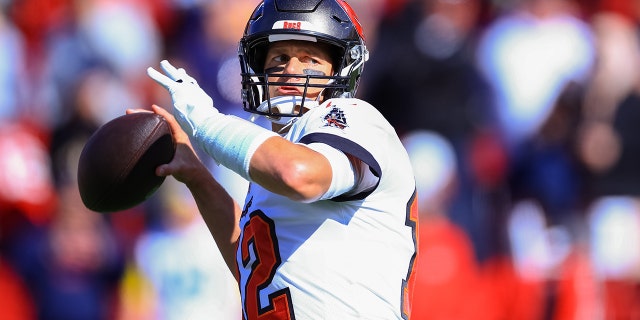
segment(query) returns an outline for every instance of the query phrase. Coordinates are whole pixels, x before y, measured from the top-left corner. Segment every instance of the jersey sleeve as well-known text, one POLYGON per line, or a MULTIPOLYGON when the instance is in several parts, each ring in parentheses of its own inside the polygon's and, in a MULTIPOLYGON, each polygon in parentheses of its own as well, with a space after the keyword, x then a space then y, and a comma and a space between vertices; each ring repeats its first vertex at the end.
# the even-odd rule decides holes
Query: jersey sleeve
POLYGON ((364 101, 356 99, 332 99, 308 112, 305 116, 295 123, 290 132, 292 141, 305 144, 316 143, 324 143, 358 159, 366 165, 365 172, 362 179, 355 188, 356 192, 348 193, 333 199, 335 201, 342 201, 362 199, 374 191, 383 173, 382 169, 385 158, 385 139, 391 136, 395 136, 395 132, 388 131, 393 129, 374 107, 364 101))

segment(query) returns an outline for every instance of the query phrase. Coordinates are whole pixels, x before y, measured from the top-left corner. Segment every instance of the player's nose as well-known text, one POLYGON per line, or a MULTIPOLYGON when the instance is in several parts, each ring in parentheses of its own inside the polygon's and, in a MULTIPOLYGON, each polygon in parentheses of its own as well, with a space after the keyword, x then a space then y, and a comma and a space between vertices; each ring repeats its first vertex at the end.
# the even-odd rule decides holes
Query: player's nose
POLYGON ((298 58, 294 57, 290 59, 289 60, 285 66, 283 74, 303 74, 304 65, 298 58))

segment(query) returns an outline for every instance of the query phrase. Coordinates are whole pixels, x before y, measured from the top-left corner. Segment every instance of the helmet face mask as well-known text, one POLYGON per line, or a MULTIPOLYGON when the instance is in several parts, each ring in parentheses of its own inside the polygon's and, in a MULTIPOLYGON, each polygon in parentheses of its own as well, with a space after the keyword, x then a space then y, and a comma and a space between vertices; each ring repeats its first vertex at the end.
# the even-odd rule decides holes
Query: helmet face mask
POLYGON ((265 116, 271 120, 300 116, 306 110, 327 99, 339 97, 354 97, 363 68, 368 55, 360 25, 348 4, 341 0, 321 0, 311 1, 289 0, 265 0, 257 7, 249 20, 239 46, 239 58, 241 67, 243 107, 247 111, 265 116), (267 52, 271 43, 287 40, 308 41, 317 43, 327 48, 331 57, 334 73, 330 75, 310 74, 271 74, 263 69, 267 52), (300 87, 302 98, 294 99, 300 104, 293 108, 281 108, 274 104, 269 93, 269 86, 279 86, 300 87), (308 91, 317 91, 316 88, 321 88, 321 92, 317 99, 305 97, 308 91), (298 83, 286 82, 287 78, 296 78, 305 80, 298 83))

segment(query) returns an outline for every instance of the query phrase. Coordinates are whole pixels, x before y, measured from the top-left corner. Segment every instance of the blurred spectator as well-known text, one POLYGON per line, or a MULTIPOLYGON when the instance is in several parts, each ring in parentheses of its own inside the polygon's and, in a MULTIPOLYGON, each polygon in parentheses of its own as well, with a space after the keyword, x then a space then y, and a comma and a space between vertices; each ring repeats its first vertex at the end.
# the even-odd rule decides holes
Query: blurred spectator
POLYGON ((421 217, 428 219, 440 216, 445 216, 450 208, 457 182, 456 178, 458 174, 458 159, 450 142, 440 134, 428 130, 420 129, 411 132, 401 137, 403 143, 409 155, 412 165, 416 181, 417 194, 421 217))
POLYGON ((88 96, 84 96, 86 104, 91 104, 98 109, 92 112, 100 125, 124 113, 125 109, 140 107, 145 103, 145 68, 158 60, 161 48, 160 34, 149 12, 135 2, 127 1, 107 1, 92 0, 75 2, 70 5, 66 19, 55 28, 49 31, 46 66, 43 76, 48 85, 43 89, 50 96, 47 109, 43 113, 54 118, 46 120, 52 128, 64 123, 73 117, 73 108, 78 98, 75 92, 84 86, 83 81, 93 80, 88 96), (102 69, 101 77, 88 77, 89 72, 95 75, 98 68, 102 69))
MULTIPOLYGON (((195 203, 188 193, 188 189, 169 178, 160 188, 162 203, 160 224, 155 228, 150 229, 140 237, 135 250, 135 262, 143 281, 149 282, 148 291, 142 290, 136 294, 147 297, 149 310, 139 310, 139 305, 125 302, 122 306, 129 306, 122 313, 134 319, 241 319, 241 311, 239 290, 235 279, 223 260, 210 233, 200 215, 195 203)), ((125 300, 131 293, 125 292, 125 300)))
MULTIPOLYGON (((485 267, 486 278, 501 281, 504 298, 510 298, 514 304, 513 315, 519 319, 554 318, 563 312, 569 315, 579 307, 568 301, 593 302, 595 294, 592 289, 588 298, 578 296, 575 291, 567 289, 566 284, 577 276, 576 269, 584 267, 581 258, 582 225, 579 212, 583 193, 581 169, 574 152, 575 132, 579 122, 585 89, 591 78, 596 59, 594 38, 590 26, 581 19, 580 9, 575 1, 559 0, 524 0, 514 2, 486 27, 480 39, 477 55, 478 66, 490 83, 496 98, 495 111, 498 122, 497 128, 507 157, 508 167, 505 183, 506 195, 500 202, 507 210, 503 220, 495 220, 501 233, 507 231, 508 255, 491 259, 485 267), (556 281, 560 275, 567 277, 565 283, 556 281)), ((586 288, 589 279, 584 277, 585 283, 586 288)))
MULTIPOLYGON (((441 135, 452 144, 458 163, 454 199, 449 215, 451 220, 462 227, 473 240, 475 254, 481 258, 487 255, 486 230, 485 224, 491 223, 488 216, 492 210, 488 193, 493 192, 489 187, 480 186, 479 178, 472 170, 472 148, 476 146, 487 147, 492 144, 476 144, 477 135, 489 132, 494 125, 494 118, 491 114, 492 92, 476 68, 474 58, 475 48, 481 20, 485 10, 485 3, 479 0, 446 1, 442 0, 410 0, 400 8, 396 6, 395 13, 385 15, 380 23, 374 46, 371 50, 371 62, 366 69, 360 94, 380 110, 401 135, 416 130, 428 130, 441 135)), ((483 157, 485 168, 493 168, 484 175, 490 175, 490 179, 499 180, 503 169, 499 152, 490 152, 491 157, 483 157)))
POLYGON ((527 215, 515 223, 520 227, 514 234, 520 241, 514 241, 515 261, 506 255, 493 256, 481 263, 475 259, 472 244, 467 234, 450 220, 449 214, 454 197, 458 162, 451 144, 440 135, 424 130, 416 130, 404 136, 403 141, 410 157, 416 178, 421 223, 419 233, 419 251, 417 261, 415 302, 411 315, 418 319, 542 319, 549 308, 546 304, 545 293, 547 265, 532 269, 530 263, 548 263, 548 256, 538 259, 546 251, 537 250, 542 240, 540 230, 545 228, 539 220, 545 217, 535 216, 527 215), (521 269, 524 259, 527 266, 521 269), (528 247, 523 251, 523 245, 528 247))
POLYGON ((2 310, 2 316, 4 320, 27 320, 36 319, 36 317, 32 300, 25 283, 22 279, 15 271, 12 266, 5 261, 3 257, 0 257, 0 310, 2 310))
POLYGON ((598 304, 598 312, 604 319, 640 319, 640 295, 638 289, 640 282, 640 236, 640 207, 638 197, 640 193, 638 162, 640 158, 640 144, 638 124, 640 117, 638 110, 640 103, 640 47, 638 23, 640 19, 640 1, 601 2, 602 9, 593 16, 593 24, 598 41, 598 55, 599 59, 593 80, 588 89, 577 145, 581 159, 585 165, 590 184, 589 192, 585 196, 588 205, 587 220, 590 257, 599 286, 598 291, 601 298, 598 304))
POLYGON ((76 183, 77 166, 80 153, 86 142, 98 127, 115 118, 123 115, 126 108, 133 100, 130 93, 116 75, 103 65, 87 68, 81 73, 74 76, 75 78, 72 92, 69 93, 69 99, 66 103, 67 112, 68 116, 51 130, 50 149, 53 165, 53 171, 57 184, 76 183))
POLYGON ((598 41, 598 52, 599 62, 595 71, 593 80, 587 91, 587 96, 583 110, 583 121, 580 126, 577 149, 591 179, 590 198, 606 195, 640 195, 640 172, 637 165, 640 160, 640 143, 637 124, 640 119, 638 108, 640 104, 640 50, 639 31, 637 25, 638 18, 632 19, 620 13, 604 11, 594 15, 593 23, 598 41))
POLYGON ((640 244, 640 203, 636 198, 624 196, 611 196, 598 199, 590 206, 588 213, 588 219, 594 266, 599 275, 604 279, 617 280, 626 279, 636 281, 640 278, 638 272, 640 268, 640 251, 637 247, 629 244, 640 244))
POLYGON ((58 202, 57 195, 51 171, 51 162, 46 145, 39 130, 22 122, 15 121, 11 122, 0 122, 0 217, 3 223, 1 230, 10 233, 15 232, 5 224, 12 221, 11 215, 17 213, 25 216, 31 223, 40 225, 48 221, 58 202))
POLYGON ((16 119, 21 114, 20 105, 25 102, 27 91, 27 85, 25 77, 23 76, 26 70, 25 47, 23 35, 20 32, 6 15, 4 9, 0 3, 0 49, 0 83, 0 121, 10 119, 16 119))
POLYGON ((416 179, 420 225, 418 239, 418 252, 416 264, 416 286, 414 290, 414 301, 412 305, 412 318, 425 320, 434 319, 471 319, 482 313, 482 307, 479 303, 479 272, 470 241, 465 233, 448 219, 457 173, 457 159, 451 144, 439 134, 425 130, 414 130, 401 138, 409 155, 416 179))
MULTIPOLYGON (((69 92, 67 106, 68 118, 61 119, 58 125, 51 129, 50 136, 49 150, 51 157, 51 166, 56 187, 61 188, 68 185, 77 185, 77 174, 79 158, 85 143, 98 127, 116 117, 124 115, 124 111, 132 99, 130 91, 116 74, 103 64, 88 67, 83 71, 75 76, 73 90, 69 92)), ((144 228, 145 221, 148 209, 144 205, 140 205, 122 212, 112 213, 107 216, 110 228, 119 243, 124 246, 124 255, 128 258, 133 250, 132 246, 144 228)), ((156 199, 150 199, 147 203, 152 203, 156 199)))
POLYGON ((604 319, 640 319, 640 295, 637 288, 640 283, 640 225, 640 202, 637 198, 624 196, 610 196, 598 199, 590 207, 588 213, 588 224, 590 233, 591 251, 591 258, 600 287, 600 293, 602 297, 600 313, 604 319))
POLYGON ((90 0, 77 3, 78 21, 81 33, 80 37, 85 40, 87 45, 98 59, 104 62, 113 69, 115 74, 121 76, 123 80, 136 79, 142 79, 146 76, 142 71, 147 67, 158 61, 161 49, 160 35, 149 11, 138 1, 121 0, 117 1, 110 1, 90 0))
POLYGON ((513 262, 520 277, 527 280, 544 281, 551 275, 550 271, 557 267, 561 262, 565 260, 572 248, 570 238, 565 229, 553 226, 549 227, 544 211, 538 202, 533 200, 522 200, 515 204, 509 217, 507 227, 510 240, 513 262))
POLYGON ((573 1, 559 0, 521 0, 515 8, 505 12, 488 26, 482 36, 478 50, 478 65, 493 87, 497 100, 496 111, 502 133, 510 144, 517 144, 537 133, 548 118, 562 92, 572 82, 586 84, 593 68, 594 58, 593 36, 588 25, 580 19, 577 5, 573 1))
POLYGON ((509 163, 508 186, 512 200, 534 199, 540 202, 551 224, 562 224, 571 223, 571 213, 579 203, 581 192, 580 169, 573 150, 574 138, 583 99, 584 89, 590 79, 595 59, 594 39, 589 25, 580 18, 579 8, 574 1, 558 0, 525 0, 516 2, 516 6, 505 12, 487 27, 480 41, 477 56, 479 67, 492 85, 496 99, 496 113, 499 125, 498 129, 506 147, 509 163))
POLYGON ((424 129, 431 130, 443 135, 452 141, 456 147, 478 126, 483 125, 486 120, 490 94, 473 64, 474 42, 482 4, 477 0, 450 1, 428 0, 414 0, 408 2, 402 11, 381 21, 376 38, 375 46, 371 47, 371 62, 366 70, 367 76, 363 79, 361 96, 379 109, 389 120, 401 135, 415 129, 424 129))
POLYGON ((22 234, 11 249, 10 255, 17 271, 27 284, 29 291, 35 302, 38 319, 110 319, 115 309, 115 295, 123 264, 123 258, 121 249, 116 242, 104 216, 86 209, 82 203, 76 185, 71 185, 59 190, 60 206, 50 224, 43 226, 37 226, 22 234))

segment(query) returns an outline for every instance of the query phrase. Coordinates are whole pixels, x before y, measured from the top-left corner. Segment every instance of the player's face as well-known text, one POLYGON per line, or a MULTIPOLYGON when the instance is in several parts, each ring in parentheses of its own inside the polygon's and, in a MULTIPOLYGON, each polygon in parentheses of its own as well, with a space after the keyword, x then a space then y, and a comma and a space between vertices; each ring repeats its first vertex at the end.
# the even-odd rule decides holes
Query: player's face
MULTIPOLYGON (((332 75, 333 70, 330 55, 327 49, 317 43, 302 41, 282 41, 273 43, 267 52, 265 64, 265 73, 274 74, 301 75, 301 77, 269 77, 269 81, 274 82, 301 83, 305 83, 306 79, 305 75, 311 75, 328 76, 332 75)), ((271 98, 278 96, 302 96, 305 87, 297 86, 292 86, 280 85, 278 86, 269 86, 269 92, 271 98)), ((318 88, 308 87, 306 97, 316 99, 322 91, 322 88, 318 88)), ((314 84, 323 83, 327 83, 328 79, 317 79, 311 78, 309 83, 314 84)))

